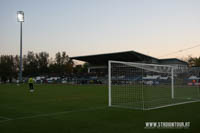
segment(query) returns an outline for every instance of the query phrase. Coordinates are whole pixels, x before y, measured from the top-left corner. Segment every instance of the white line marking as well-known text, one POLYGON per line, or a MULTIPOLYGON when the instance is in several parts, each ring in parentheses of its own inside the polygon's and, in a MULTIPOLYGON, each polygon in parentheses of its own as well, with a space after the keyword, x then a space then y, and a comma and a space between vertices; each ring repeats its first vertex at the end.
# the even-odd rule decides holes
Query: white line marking
POLYGON ((27 119, 41 117, 53 116, 58 115, 71 113, 80 112, 90 111, 94 110, 103 109, 107 108, 107 106, 103 106, 101 107, 89 108, 85 109, 75 110, 66 111, 53 113, 44 114, 40 114, 31 116, 21 117, 11 119, 9 118, 5 120, 1 120, 0 123, 1 123, 14 120, 18 120, 27 119))
POLYGON ((178 103, 165 105, 163 106, 156 107, 145 109, 146 110, 152 110, 161 108, 168 107, 172 106, 185 104, 189 103, 200 102, 200 100, 195 100, 197 101, 190 101, 178 103))
MULTIPOLYGON (((126 108, 131 109, 142 110, 151 110, 163 108, 173 106, 185 104, 189 103, 200 102, 200 100, 192 100, 194 101, 189 101, 176 103, 172 103, 166 104, 161 106, 148 108, 148 107, 145 109, 144 107, 144 109, 141 107, 135 107, 125 106, 126 104, 118 105, 114 105, 110 106, 113 107, 126 108)), ((137 103, 141 103, 139 102, 134 102, 137 103)))

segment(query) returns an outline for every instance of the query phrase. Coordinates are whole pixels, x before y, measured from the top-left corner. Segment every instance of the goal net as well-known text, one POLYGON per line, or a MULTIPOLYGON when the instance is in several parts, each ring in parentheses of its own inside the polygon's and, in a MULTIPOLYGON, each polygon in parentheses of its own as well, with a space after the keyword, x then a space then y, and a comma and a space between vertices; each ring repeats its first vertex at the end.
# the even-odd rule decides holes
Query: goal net
POLYGON ((115 61, 109 61, 108 66, 108 74, 109 96, 109 106, 116 107, 132 108, 135 109, 147 110, 165 107, 187 103, 196 102, 200 100, 200 80, 197 79, 193 84, 194 81, 188 79, 192 76, 187 68, 178 68, 173 66, 167 65, 148 64, 142 63, 125 62, 115 61))

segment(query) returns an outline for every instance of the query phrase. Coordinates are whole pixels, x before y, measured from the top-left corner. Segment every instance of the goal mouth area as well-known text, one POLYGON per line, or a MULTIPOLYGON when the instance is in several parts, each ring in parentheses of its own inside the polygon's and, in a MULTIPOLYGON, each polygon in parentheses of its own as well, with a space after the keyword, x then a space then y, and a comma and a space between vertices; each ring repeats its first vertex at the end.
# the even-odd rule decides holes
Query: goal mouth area
MULTIPOLYGON (((133 62, 113 61, 109 61, 108 64, 108 106, 113 107, 132 108, 130 109, 148 110, 155 109, 172 106, 200 101, 200 88, 190 83, 191 82, 193 83, 194 81, 189 81, 190 69, 185 67, 168 65, 143 63, 133 62)), ((194 83, 199 82, 198 80, 194 83)))
POLYGON ((200 99, 192 98, 188 98, 176 97, 178 98, 169 99, 171 98, 166 98, 156 99, 149 101, 145 100, 147 101, 140 101, 125 103, 112 104, 110 107, 125 108, 129 109, 142 110, 152 110, 156 109, 165 108, 167 107, 181 105, 191 103, 200 102, 200 99), (156 101, 158 102, 155 102, 156 101), (144 107, 141 107, 142 106, 144 107))

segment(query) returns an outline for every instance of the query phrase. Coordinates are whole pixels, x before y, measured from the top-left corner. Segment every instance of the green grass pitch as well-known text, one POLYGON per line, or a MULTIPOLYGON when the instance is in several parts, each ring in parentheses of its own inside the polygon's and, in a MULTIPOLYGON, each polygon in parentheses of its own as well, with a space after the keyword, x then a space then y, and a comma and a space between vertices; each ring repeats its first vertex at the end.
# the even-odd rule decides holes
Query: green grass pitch
POLYGON ((107 106, 108 100, 108 91, 107 86, 101 85, 66 85, 62 84, 50 85, 35 85, 35 93, 30 93, 26 84, 18 86, 13 84, 8 84, 6 85, 0 85, 0 133, 136 133, 157 132, 174 133, 187 132, 196 133, 200 131, 200 102, 181 105, 146 111, 118 108, 111 108, 107 106), (190 126, 189 129, 144 129, 145 125, 145 122, 190 122, 190 126))

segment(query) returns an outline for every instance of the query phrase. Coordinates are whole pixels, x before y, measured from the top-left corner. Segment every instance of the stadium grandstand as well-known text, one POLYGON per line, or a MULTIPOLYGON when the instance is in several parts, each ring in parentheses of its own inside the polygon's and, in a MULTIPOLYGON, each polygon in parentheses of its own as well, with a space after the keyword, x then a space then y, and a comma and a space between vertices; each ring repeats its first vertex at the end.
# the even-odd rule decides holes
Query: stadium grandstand
POLYGON ((180 69, 186 68, 188 67, 188 63, 179 59, 176 58, 160 59, 147 55, 134 51, 122 51, 124 52, 119 52, 109 53, 99 54, 82 56, 70 57, 72 60, 76 60, 86 62, 89 64, 88 70, 88 74, 90 78, 94 79, 99 80, 103 83, 105 83, 107 82, 108 66, 108 62, 109 60, 118 61, 130 62, 141 63, 155 64, 166 65, 170 65, 175 66, 180 69))
POLYGON ((171 65, 183 68, 184 67, 188 67, 188 63, 179 59, 176 58, 160 59, 150 56, 134 51, 126 51, 122 52, 109 53, 92 55, 81 56, 71 57, 71 59, 76 60, 83 61, 89 63, 88 72, 89 73, 107 73, 108 63, 109 60, 119 61, 130 62, 143 63, 156 64, 167 65, 171 65))

